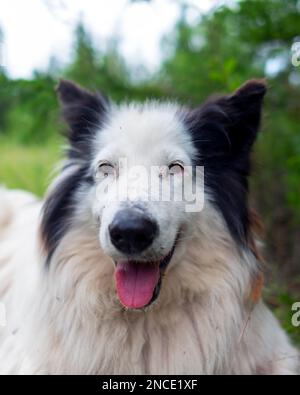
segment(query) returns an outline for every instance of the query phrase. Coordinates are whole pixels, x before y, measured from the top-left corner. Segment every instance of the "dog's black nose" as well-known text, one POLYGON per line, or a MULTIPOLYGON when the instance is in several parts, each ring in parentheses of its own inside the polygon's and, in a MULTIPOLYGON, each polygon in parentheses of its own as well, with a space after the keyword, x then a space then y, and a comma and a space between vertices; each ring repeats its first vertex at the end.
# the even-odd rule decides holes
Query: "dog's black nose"
POLYGON ((136 209, 125 209, 119 212, 118 212, 113 221, 109 227, 109 231, 112 244, 121 252, 127 254, 135 254, 140 253, 151 245, 158 232, 158 227, 155 221, 151 219, 141 211, 136 209))

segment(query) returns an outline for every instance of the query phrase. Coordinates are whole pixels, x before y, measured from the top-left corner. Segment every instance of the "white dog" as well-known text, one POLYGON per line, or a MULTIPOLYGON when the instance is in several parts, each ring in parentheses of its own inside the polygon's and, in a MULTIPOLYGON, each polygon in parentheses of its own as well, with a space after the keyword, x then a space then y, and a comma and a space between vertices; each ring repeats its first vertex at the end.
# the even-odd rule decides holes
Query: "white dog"
POLYGON ((6 310, 7 326, 0 328, 0 373, 69 374, 291 374, 299 371, 299 355, 274 317, 261 300, 262 276, 247 197, 250 152, 258 131, 265 86, 262 81, 250 81, 232 95, 215 98, 193 110, 169 103, 151 102, 117 106, 102 96, 91 93, 70 82, 61 81, 58 90, 69 132, 68 158, 59 177, 53 184, 43 205, 32 196, 19 192, 0 190, 0 300, 6 310), (192 208, 186 200, 178 198, 182 189, 193 186, 199 191, 200 205, 192 208), (161 199, 160 189, 170 184, 170 199, 161 199), (152 178, 136 176, 132 169, 141 169, 152 178))

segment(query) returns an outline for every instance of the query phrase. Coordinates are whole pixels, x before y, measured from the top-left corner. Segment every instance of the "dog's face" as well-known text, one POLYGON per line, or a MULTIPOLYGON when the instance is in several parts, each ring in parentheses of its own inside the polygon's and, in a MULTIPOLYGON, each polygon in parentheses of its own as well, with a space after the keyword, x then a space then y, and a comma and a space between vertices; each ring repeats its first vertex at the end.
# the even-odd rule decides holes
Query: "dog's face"
POLYGON ((100 227, 99 232, 101 247, 113 259, 116 266, 116 282, 119 298, 126 307, 133 308, 145 307, 157 297, 160 287, 162 274, 171 260, 181 229, 186 223, 190 215, 186 214, 184 200, 179 196, 182 189, 184 172, 187 181, 188 168, 191 167, 195 152, 191 139, 185 132, 182 116, 174 106, 170 105, 159 106, 153 103, 144 105, 127 105, 111 109, 105 124, 97 137, 92 165, 95 175, 96 192, 93 202, 94 218, 99 218, 100 227))
POLYGON ((195 210, 189 209, 184 190, 196 191, 196 199, 203 196, 213 204, 235 241, 240 245, 247 244, 248 219, 247 196, 247 177, 249 170, 249 153, 259 126, 261 104, 265 89, 264 83, 255 81, 249 82, 233 95, 212 100, 196 110, 188 110, 177 105, 154 102, 143 104, 115 106, 102 96, 95 95, 67 81, 62 81, 58 88, 65 118, 69 126, 69 160, 45 205, 42 227, 42 233, 49 260, 70 226, 75 226, 80 212, 80 221, 84 221, 97 232, 101 248, 112 260, 115 267, 115 280, 118 297, 124 306, 135 309, 147 307, 158 297, 162 274, 174 260, 178 246, 185 237, 202 205, 195 210), (204 167, 204 173, 195 171, 196 167, 204 167))

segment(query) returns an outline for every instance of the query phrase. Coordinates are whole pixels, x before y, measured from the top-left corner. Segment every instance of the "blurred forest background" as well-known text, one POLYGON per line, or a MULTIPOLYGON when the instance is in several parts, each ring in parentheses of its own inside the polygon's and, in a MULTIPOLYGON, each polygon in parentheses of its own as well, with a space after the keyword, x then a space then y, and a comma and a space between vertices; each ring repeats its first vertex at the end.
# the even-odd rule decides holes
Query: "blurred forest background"
POLYGON ((234 2, 231 6, 214 7, 207 14, 199 16, 198 23, 189 23, 187 16, 190 7, 180 0, 181 15, 175 27, 161 42, 164 59, 158 72, 150 74, 144 67, 129 67, 118 50, 118 37, 112 37, 105 53, 98 50, 89 33, 88 27, 79 22, 74 35, 73 55, 69 64, 62 69, 55 58, 49 59, 48 71, 36 71, 30 80, 10 79, 5 70, 0 68, 0 182, 12 188, 23 188, 42 196, 49 182, 51 171, 61 156, 62 139, 57 132, 63 129, 59 114, 54 88, 59 77, 72 79, 93 90, 100 90, 107 93, 116 101, 127 99, 142 100, 146 98, 171 98, 196 106, 213 93, 229 93, 249 78, 268 78, 269 91, 266 100, 262 130, 255 148, 251 200, 264 221, 266 246, 265 250, 267 283, 265 294, 267 301, 296 341, 300 344, 300 329, 291 326, 291 304, 300 300, 300 67, 292 64, 292 44, 300 41, 300 0, 271 0, 267 1, 246 0, 234 2))

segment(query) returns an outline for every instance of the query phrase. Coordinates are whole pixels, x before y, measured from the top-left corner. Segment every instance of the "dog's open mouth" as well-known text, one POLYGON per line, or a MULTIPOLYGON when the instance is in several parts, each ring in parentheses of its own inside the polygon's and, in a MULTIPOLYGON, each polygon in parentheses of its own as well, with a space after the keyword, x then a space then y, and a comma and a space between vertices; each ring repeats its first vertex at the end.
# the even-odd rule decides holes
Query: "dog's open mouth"
POLYGON ((121 304, 127 308, 134 309, 141 309, 147 307, 155 301, 159 294, 161 286, 162 276, 172 257, 175 249, 176 241, 173 247, 167 256, 160 261, 154 262, 141 262, 132 260, 116 261, 115 278, 117 294, 121 304))

